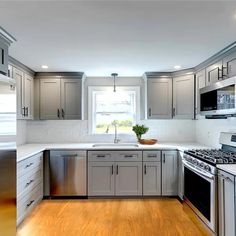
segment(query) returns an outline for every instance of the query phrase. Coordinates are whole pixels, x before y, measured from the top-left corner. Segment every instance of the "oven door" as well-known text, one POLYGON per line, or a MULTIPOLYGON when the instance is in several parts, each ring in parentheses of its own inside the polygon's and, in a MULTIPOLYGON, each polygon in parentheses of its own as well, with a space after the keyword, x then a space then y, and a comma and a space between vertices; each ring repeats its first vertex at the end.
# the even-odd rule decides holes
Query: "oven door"
POLYGON ((193 210, 210 229, 214 232, 216 232, 216 177, 209 173, 199 169, 190 164, 183 160, 184 168, 184 200, 193 210))

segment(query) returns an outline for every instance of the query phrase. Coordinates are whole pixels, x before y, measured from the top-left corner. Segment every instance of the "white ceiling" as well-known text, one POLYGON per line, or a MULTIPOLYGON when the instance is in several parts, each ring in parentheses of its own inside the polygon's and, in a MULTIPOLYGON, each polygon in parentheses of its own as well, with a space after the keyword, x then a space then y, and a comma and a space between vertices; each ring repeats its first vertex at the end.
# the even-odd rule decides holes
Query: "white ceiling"
POLYGON ((180 64, 184 68, 193 67, 236 40, 236 5, 236 1, 156 1, 152 2, 146 1, 67 1, 24 1, 0 1, 0 25, 19 40, 10 47, 10 55, 36 71, 43 71, 40 66, 44 64, 49 66, 48 71, 82 71, 91 76, 106 76, 113 72, 117 72, 121 75, 128 76, 142 75, 146 71, 168 71, 173 70, 173 66, 180 64))

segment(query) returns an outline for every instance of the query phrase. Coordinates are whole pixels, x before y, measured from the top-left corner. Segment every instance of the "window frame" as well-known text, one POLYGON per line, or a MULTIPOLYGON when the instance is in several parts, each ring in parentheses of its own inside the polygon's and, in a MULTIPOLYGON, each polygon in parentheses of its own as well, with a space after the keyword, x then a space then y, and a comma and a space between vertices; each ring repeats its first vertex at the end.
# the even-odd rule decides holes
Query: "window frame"
MULTIPOLYGON (((98 135, 111 135, 108 133, 109 134, 103 133, 96 133, 94 129, 95 114, 94 110, 93 97, 93 92, 106 91, 113 91, 113 86, 88 86, 88 130, 89 134, 98 135)), ((116 86, 116 90, 119 91, 119 90, 126 91, 135 91, 135 105, 136 105, 135 109, 136 113, 135 118, 136 116, 135 123, 137 123, 140 118, 140 103, 141 105, 140 96, 140 86, 116 86)), ((133 132, 127 133, 125 133, 119 132, 119 134, 131 135, 132 133, 133 132)))

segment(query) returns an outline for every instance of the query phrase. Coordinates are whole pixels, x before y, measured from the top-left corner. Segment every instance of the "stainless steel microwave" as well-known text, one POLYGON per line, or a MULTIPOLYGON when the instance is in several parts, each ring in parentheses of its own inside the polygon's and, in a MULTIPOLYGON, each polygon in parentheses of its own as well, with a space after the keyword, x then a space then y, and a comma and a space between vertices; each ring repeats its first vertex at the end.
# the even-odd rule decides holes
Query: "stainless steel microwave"
POLYGON ((201 115, 229 115, 236 114, 236 77, 233 77, 228 79, 217 82, 209 86, 200 89, 200 111, 201 115))

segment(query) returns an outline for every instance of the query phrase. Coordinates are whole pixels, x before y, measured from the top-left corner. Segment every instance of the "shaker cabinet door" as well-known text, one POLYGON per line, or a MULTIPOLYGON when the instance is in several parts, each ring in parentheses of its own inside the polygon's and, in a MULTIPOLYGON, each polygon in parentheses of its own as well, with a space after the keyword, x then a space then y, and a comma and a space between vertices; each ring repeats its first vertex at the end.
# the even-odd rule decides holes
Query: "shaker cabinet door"
POLYGON ((172 78, 153 78, 147 80, 147 95, 148 107, 147 105, 148 110, 148 114, 147 115, 148 119, 168 119, 172 118, 172 78))
POLYGON ((236 51, 235 51, 223 59, 223 65, 225 69, 224 68, 224 73, 227 78, 229 78, 235 76, 236 76, 236 51))
POLYGON ((61 113, 60 94, 60 79, 52 78, 49 78, 45 79, 40 79, 40 119, 52 120, 56 120, 61 118, 61 113))
POLYGON ((24 77, 23 84, 22 99, 24 104, 25 110, 25 118, 28 119, 33 119, 33 103, 34 105, 33 98, 33 88, 34 78, 27 74, 26 73, 24 77))
POLYGON ((196 89, 195 94, 196 92, 195 100, 196 98, 195 106, 195 110, 196 114, 200 114, 200 89, 206 86, 206 73, 205 69, 203 70, 202 70, 196 73, 196 89))

